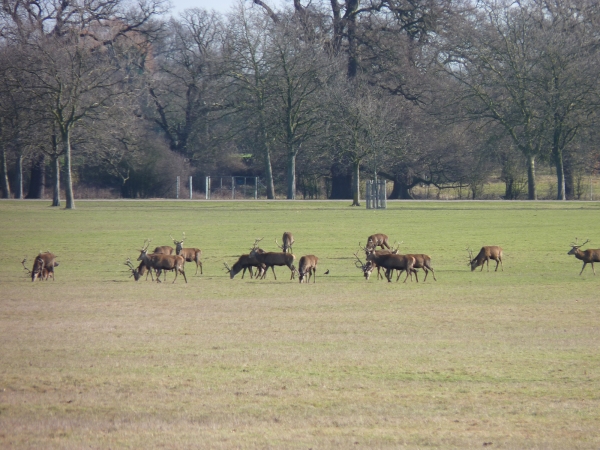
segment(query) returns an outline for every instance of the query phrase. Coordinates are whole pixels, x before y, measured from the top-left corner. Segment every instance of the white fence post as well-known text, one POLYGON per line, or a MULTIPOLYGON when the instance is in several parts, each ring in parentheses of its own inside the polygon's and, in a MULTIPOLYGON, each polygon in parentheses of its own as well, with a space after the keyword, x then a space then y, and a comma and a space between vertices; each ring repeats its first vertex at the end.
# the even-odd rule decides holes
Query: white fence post
POLYGON ((189 199, 192 200, 193 198, 192 178, 192 176, 189 176, 189 199))
POLYGON ((176 183, 176 199, 179 199, 180 191, 180 176, 177 176, 176 183))

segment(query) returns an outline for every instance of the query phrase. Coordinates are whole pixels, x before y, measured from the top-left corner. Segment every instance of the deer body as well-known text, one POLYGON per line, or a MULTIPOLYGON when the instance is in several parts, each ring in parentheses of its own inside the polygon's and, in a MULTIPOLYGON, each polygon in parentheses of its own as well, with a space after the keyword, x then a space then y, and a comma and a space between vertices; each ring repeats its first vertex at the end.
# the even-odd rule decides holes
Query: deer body
MULTIPOLYGON (((413 271, 418 283, 418 277, 416 269, 424 269, 425 275, 423 282, 425 282, 430 270, 435 281, 436 281, 434 270, 431 265, 431 259, 428 255, 424 254, 409 254, 405 256, 410 256, 415 259, 415 263, 413 267, 413 271)), ((397 279, 398 280, 402 272, 399 272, 397 279)))
POLYGON ((202 252, 199 248, 183 248, 183 243, 185 239, 185 233, 184 235, 184 239, 180 241, 173 240, 176 245, 175 252, 176 255, 179 255, 185 258, 186 262, 196 262, 196 271, 195 275, 197 275, 198 269, 199 268, 202 275, 202 263, 200 259, 202 252))
POLYGON ((368 237, 366 247, 368 249, 374 250, 378 247, 390 249, 388 241, 388 236, 384 234, 378 233, 380 234, 375 234, 368 237))
POLYGON ((251 257, 248 253, 240 256, 234 265, 230 268, 226 265, 228 271, 232 280, 241 270, 242 272, 242 278, 243 280, 246 270, 250 271, 250 276, 253 277, 252 267, 256 267, 258 269, 257 276, 261 275, 267 268, 262 264, 255 258, 251 257))
POLYGON ((44 252, 38 254, 35 259, 33 267, 31 271, 32 282, 39 278, 41 280, 46 280, 51 277, 54 282, 54 268, 60 264, 56 262, 56 256, 49 252, 44 252))
MULTIPOLYGON (((412 276, 414 270, 415 258, 409 255, 391 254, 375 255, 377 254, 371 253, 367 256, 367 261, 375 265, 386 269, 386 277, 390 283, 391 281, 392 270, 407 271, 407 275, 404 281, 404 283, 410 274, 412 276)), ((368 268, 368 263, 364 266, 368 268)), ((368 278, 365 273, 365 277, 368 278)))
POLYGON ((314 255, 307 255, 301 257, 299 261, 299 266, 298 270, 299 276, 299 282, 302 283, 305 279, 305 278, 308 273, 308 279, 306 279, 307 284, 310 280, 311 274, 313 277, 313 283, 317 282, 316 281, 316 269, 318 262, 318 258, 314 255))
POLYGON ((589 240, 580 245, 571 244, 572 248, 568 253, 568 255, 572 255, 583 262, 583 266, 579 275, 581 275, 587 264, 590 263, 595 276, 594 262, 600 262, 600 249, 588 249, 583 251, 579 248, 588 242, 589 240))
POLYGON ((293 264, 295 257, 293 254, 280 252, 268 252, 260 253, 257 248, 251 250, 250 256, 256 259, 260 263, 266 265, 265 271, 262 277, 264 279, 269 268, 271 268, 276 281, 276 274, 275 276, 274 266, 287 266, 292 273, 291 278, 293 280, 295 268, 293 264))
POLYGON ((138 261, 142 261, 150 269, 154 269, 157 273, 157 282, 160 282, 160 271, 175 270, 175 278, 173 282, 174 284, 179 273, 181 273, 184 277, 186 284, 187 280, 184 270, 185 259, 181 256, 177 255, 153 254, 147 254, 147 244, 141 251, 138 261))
POLYGON ((277 241, 277 239, 276 238, 276 243, 279 248, 285 253, 291 253, 292 251, 292 246, 295 241, 293 236, 291 232, 284 232, 283 235, 282 240, 283 244, 280 246, 277 241))
POLYGON ((478 254, 475 258, 472 258, 472 253, 470 253, 470 261, 471 271, 474 271, 477 267, 481 266, 481 270, 482 272, 484 263, 487 263, 487 270, 489 273, 489 260, 493 260, 497 262, 495 272, 500 264, 503 272, 502 255, 503 251, 501 247, 497 246, 483 246, 478 254))

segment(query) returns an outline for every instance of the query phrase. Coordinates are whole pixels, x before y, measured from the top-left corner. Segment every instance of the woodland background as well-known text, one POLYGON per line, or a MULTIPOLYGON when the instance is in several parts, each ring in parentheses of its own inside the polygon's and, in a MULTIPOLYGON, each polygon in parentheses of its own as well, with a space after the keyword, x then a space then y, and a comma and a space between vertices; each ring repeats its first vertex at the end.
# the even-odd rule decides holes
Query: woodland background
POLYGON ((513 1, 395 0, 294 1, 279 10, 261 0, 241 2, 227 15, 193 8, 176 17, 169 16, 169 4, 161 0, 2 0, 0 14, 0 190, 3 198, 52 198, 52 205, 75 208, 75 198, 91 195, 128 198, 171 197, 176 176, 240 175, 261 177, 267 198, 348 198, 360 204, 361 178, 377 176, 391 181, 390 199, 419 198, 427 188, 458 189, 471 199, 486 198, 484 187, 491 182, 502 183, 501 199, 538 199, 538 172, 552 177, 553 199, 580 199, 600 166, 600 152, 597 147, 600 92, 600 4, 591 0, 537 0, 513 1))

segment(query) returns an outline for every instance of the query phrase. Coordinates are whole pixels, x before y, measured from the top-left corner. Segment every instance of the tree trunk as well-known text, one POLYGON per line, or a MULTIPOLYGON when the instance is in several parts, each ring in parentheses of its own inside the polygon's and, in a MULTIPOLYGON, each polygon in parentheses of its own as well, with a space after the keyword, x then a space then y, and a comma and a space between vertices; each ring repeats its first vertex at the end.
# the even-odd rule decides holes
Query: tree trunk
POLYGON ((24 199, 23 188, 23 154, 18 154, 16 162, 16 185, 17 183, 16 190, 16 199, 24 199))
POLYGON ((2 187, 3 195, 2 193, 3 198, 11 198, 10 183, 9 184, 7 161, 5 149, 4 145, 0 142, 1 149, 0 153, 2 172, 2 187))
POLYGON ((265 173, 267 193, 267 199, 275 199, 275 194, 272 168, 270 152, 270 149, 267 144, 265 147, 264 161, 265 165, 265 173))
POLYGON ((410 199, 414 199, 411 193, 410 194, 410 189, 408 185, 402 181, 396 178, 393 183, 393 187, 392 191, 390 195, 390 199, 403 199, 407 200, 410 199))
POLYGON ((40 199, 44 197, 45 173, 45 153, 40 153, 37 157, 33 159, 31 167, 30 182, 28 190, 27 199, 40 199))
POLYGON ((537 200, 537 196, 535 174, 535 155, 528 155, 527 167, 528 185, 528 200, 537 200))
POLYGON ((296 153, 293 151, 289 151, 288 155, 287 182, 288 186, 287 187, 287 199, 296 199, 296 169, 295 171, 296 163, 296 153))
POLYGON ((353 198, 353 202, 351 206, 360 206, 360 177, 359 179, 360 173, 360 161, 353 162, 353 177, 352 182, 353 198))
POLYGON ((65 183, 66 205, 66 209, 75 209, 75 205, 74 198, 72 180, 72 165, 71 156, 70 134, 70 130, 67 129, 62 136, 63 146, 63 150, 65 157, 65 172, 66 178, 65 183))
POLYGON ((562 153, 559 149, 555 149, 554 154, 555 152, 555 162, 557 178, 557 200, 566 200, 565 181, 565 177, 563 160, 562 153))
POLYGON ((52 155, 53 179, 53 199, 52 206, 57 207, 61 206, 60 195, 60 164, 59 157, 56 153, 52 155))

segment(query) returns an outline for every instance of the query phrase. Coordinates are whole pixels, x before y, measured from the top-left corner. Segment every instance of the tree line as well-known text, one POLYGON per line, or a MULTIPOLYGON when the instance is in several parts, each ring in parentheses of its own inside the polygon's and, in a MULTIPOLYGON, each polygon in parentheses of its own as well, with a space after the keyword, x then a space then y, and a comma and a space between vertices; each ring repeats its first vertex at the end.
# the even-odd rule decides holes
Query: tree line
POLYGON ((536 168, 551 167, 556 175, 556 199, 577 198, 582 177, 590 177, 600 166, 600 153, 596 146, 600 85, 600 4, 590 0, 528 0, 516 3, 502 0, 369 0, 295 1, 288 7, 276 7, 260 0, 241 2, 227 15, 194 8, 172 18, 164 0, 2 0, 0 14, 0 189, 4 198, 41 198, 45 186, 52 191, 53 206, 60 206, 63 189, 68 209, 75 207, 75 190, 89 186, 107 189, 125 198, 166 196, 176 175, 258 175, 265 181, 267 198, 314 195, 325 186, 327 198, 349 198, 360 205, 360 182, 365 173, 392 181, 391 198, 411 199, 415 186, 462 187, 475 199, 493 176, 505 183, 504 199, 537 199, 536 168))

